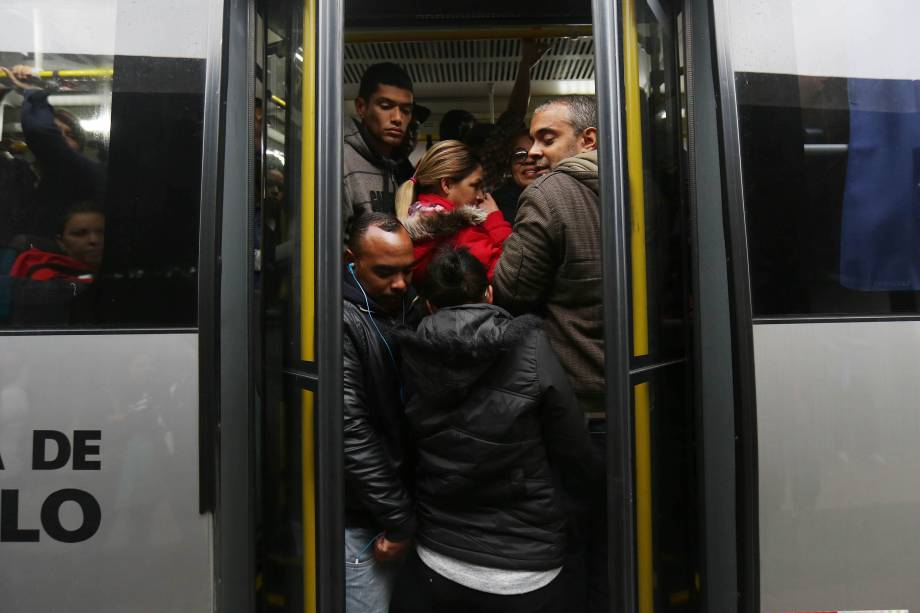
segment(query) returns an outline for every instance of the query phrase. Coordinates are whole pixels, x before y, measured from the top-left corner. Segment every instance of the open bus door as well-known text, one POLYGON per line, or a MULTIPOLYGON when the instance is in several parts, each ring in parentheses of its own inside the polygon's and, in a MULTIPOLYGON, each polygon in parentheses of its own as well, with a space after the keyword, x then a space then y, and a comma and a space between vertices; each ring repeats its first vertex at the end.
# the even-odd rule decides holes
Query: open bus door
POLYGON ((341 379, 341 232, 340 221, 342 126, 362 70, 377 60, 404 63, 416 84, 416 100, 434 112, 419 129, 419 143, 437 139, 437 121, 452 106, 467 104, 485 122, 499 114, 517 63, 517 44, 522 35, 546 39, 552 49, 533 75, 535 101, 581 87, 598 96, 603 221, 607 399, 606 428, 609 545, 610 611, 703 610, 701 591, 711 576, 702 572, 697 395, 697 325, 691 295, 699 285, 692 269, 688 151, 685 75, 687 14, 682 3, 627 1, 622 3, 534 4, 501 7, 430 5, 422 17, 409 4, 263 2, 249 17, 256 46, 250 50, 254 128, 257 132, 254 225, 259 229, 255 295, 260 305, 253 314, 261 360, 253 366, 257 383, 256 555, 254 574, 259 610, 340 611, 343 606, 343 491, 341 379), (495 66, 494 77, 478 76, 475 66, 495 66))

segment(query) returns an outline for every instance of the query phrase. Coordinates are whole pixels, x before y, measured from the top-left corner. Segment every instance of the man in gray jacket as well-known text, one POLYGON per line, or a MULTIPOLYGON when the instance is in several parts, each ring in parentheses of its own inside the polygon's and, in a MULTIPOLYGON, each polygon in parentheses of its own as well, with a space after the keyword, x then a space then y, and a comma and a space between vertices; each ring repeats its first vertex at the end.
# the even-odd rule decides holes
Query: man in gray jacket
MULTIPOLYGON (((603 332, 599 185, 598 181, 596 101, 589 96, 567 96, 550 100, 536 109, 529 130, 534 142, 528 154, 536 163, 539 176, 521 195, 512 233, 506 240, 493 277, 494 302, 515 314, 536 313, 544 317, 543 327, 566 372, 588 422, 592 442, 604 458, 606 422, 604 415, 603 332)), ((569 501, 569 553, 563 567, 566 601, 572 610, 594 613, 608 610, 605 493, 599 490, 588 504, 569 501)))
POLYGON ((560 358, 586 413, 601 411, 604 391, 600 219, 597 155, 596 102, 592 96, 567 96, 550 100, 535 110, 530 129, 534 142, 528 155, 537 162, 538 177, 521 195, 512 233, 506 241, 494 277, 495 302, 516 314, 532 312, 545 317, 544 329, 560 358))
POLYGON ((402 161, 401 148, 411 123, 413 111, 413 85, 407 73, 398 65, 388 62, 371 65, 362 77, 355 103, 356 117, 346 120, 344 132, 343 201, 342 205, 343 227, 346 233, 352 218, 366 211, 395 214, 395 193, 398 186, 397 170, 402 161))

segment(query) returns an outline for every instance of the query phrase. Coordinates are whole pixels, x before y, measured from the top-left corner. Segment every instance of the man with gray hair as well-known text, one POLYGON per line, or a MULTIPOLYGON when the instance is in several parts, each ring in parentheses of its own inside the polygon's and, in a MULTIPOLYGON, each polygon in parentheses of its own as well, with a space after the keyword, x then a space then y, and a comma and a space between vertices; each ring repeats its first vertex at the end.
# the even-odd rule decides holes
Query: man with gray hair
POLYGON ((528 155, 536 162, 538 177, 521 195, 512 234, 504 243, 503 253, 495 271, 494 282, 495 302, 513 313, 536 312, 545 318, 545 330, 562 361, 585 412, 601 411, 604 391, 599 189, 598 185, 596 101, 591 96, 567 96, 550 100, 536 109, 531 122, 530 133, 534 141, 528 155))
MULTIPOLYGON (((593 96, 566 96, 551 100, 535 109, 530 128, 533 143, 528 156, 536 163, 538 178, 522 192, 512 234, 506 240, 493 279, 494 302, 515 314, 536 313, 544 318, 543 328, 562 363, 583 409, 593 443, 603 458, 606 423, 603 401, 605 391, 602 298, 600 217, 597 153, 597 106, 593 96)), ((600 478, 591 502, 582 507, 572 498, 569 516, 571 538, 562 576, 571 610, 594 612, 607 610, 605 491, 600 478)))

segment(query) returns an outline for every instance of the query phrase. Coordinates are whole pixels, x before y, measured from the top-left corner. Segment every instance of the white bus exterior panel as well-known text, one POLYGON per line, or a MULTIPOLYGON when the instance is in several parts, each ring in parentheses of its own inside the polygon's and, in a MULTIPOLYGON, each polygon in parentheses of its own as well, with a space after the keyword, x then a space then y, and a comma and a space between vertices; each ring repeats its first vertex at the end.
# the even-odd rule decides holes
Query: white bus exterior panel
POLYGON ((730 46, 734 71, 835 77, 912 80, 920 78, 920 38, 917 34, 917 27, 920 22, 920 3, 915 0, 730 0, 725 3, 730 19, 730 46))
POLYGON ((762 611, 859 610, 920 609, 920 583, 916 581, 920 555, 920 418, 920 322, 912 321, 765 324, 754 326, 757 407, 761 594, 762 611))
POLYGON ((0 52, 12 52, 42 54, 76 54, 106 56, 121 55, 204 59, 207 54, 210 0, 68 0, 4 0, 0 5, 0 21, 3 25, 3 36, 0 42, 0 52))
MULTIPOLYGON (((15 515, 16 538, 38 536, 38 542, 0 542, 0 588, 4 613, 45 611, 106 612, 115 611, 204 612, 212 610, 211 516, 198 514, 198 433, 199 427, 197 334, 150 334, 114 335, 0 336, 0 455, 5 469, 0 471, 0 489, 18 491, 18 508, 0 508, 7 523, 15 515), (41 509, 53 492, 65 489, 81 490, 97 501, 102 513, 98 531, 82 542, 61 542, 51 537, 44 528, 41 509), (63 467, 41 471, 33 461, 35 432, 45 430, 67 435, 74 450, 74 431, 99 431, 101 439, 90 442, 96 448, 83 459, 102 462, 99 470, 76 470, 74 453, 63 467)), ((85 519, 77 502, 65 502, 57 511, 63 529, 75 532, 85 519)), ((58 452, 56 443, 49 443, 42 459, 53 460, 58 452)))

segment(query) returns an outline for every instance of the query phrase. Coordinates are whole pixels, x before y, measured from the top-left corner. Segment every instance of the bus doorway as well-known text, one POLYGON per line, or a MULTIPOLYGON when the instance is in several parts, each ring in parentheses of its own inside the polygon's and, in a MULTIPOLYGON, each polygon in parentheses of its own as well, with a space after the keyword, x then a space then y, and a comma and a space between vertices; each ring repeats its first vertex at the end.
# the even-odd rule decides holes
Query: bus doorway
MULTIPOLYGON (((700 603, 696 425, 688 202, 686 194, 687 126, 682 84, 684 17, 679 3, 625 2, 617 7, 540 3, 493 5, 478 1, 459 8, 442 3, 428 4, 422 16, 413 4, 378 5, 356 0, 345 3, 343 15, 330 3, 306 4, 302 13, 283 2, 262 4, 256 55, 256 117, 260 117, 261 229, 261 334, 260 496, 258 600, 261 610, 340 610, 347 597, 342 537, 345 474, 342 453, 341 344, 342 244, 346 220, 342 218, 345 130, 354 125, 361 78, 372 65, 389 62, 401 67, 413 82, 412 120, 401 148, 405 181, 430 149, 451 136, 476 149, 495 143, 504 117, 516 111, 523 130, 514 135, 529 140, 533 109, 560 96, 588 96, 597 106, 601 227, 595 228, 602 251, 603 275, 597 279, 604 330, 603 397, 582 416, 605 459, 606 538, 602 530, 580 538, 608 564, 590 588, 613 596, 597 610, 697 611, 700 603), (277 190, 282 185, 279 205, 269 204, 277 190)), ((512 148, 493 165, 491 190, 496 192, 513 179, 512 148)), ((512 227, 518 212, 512 209, 505 216, 512 227)), ((587 569, 577 570, 588 590, 587 569)))

